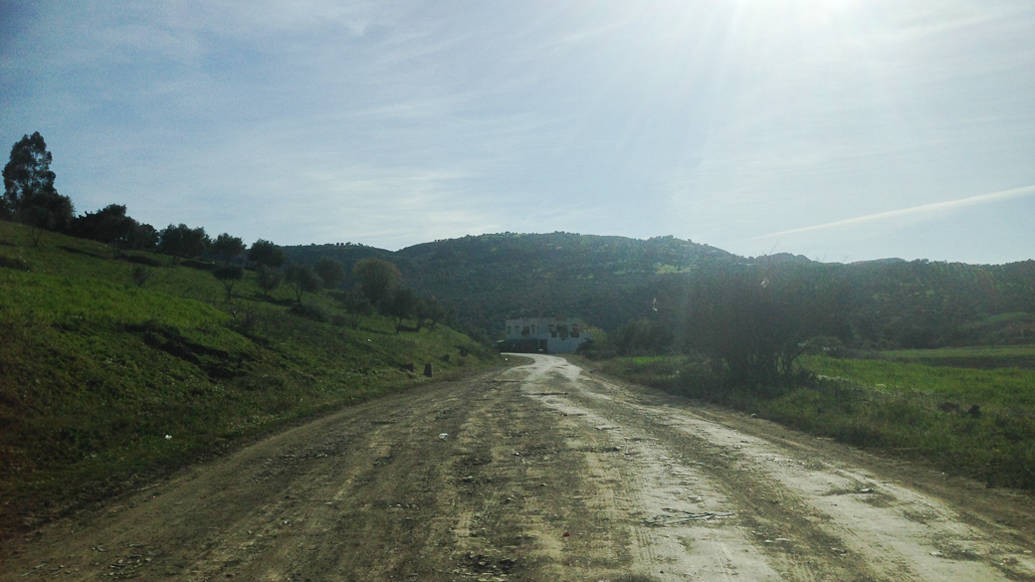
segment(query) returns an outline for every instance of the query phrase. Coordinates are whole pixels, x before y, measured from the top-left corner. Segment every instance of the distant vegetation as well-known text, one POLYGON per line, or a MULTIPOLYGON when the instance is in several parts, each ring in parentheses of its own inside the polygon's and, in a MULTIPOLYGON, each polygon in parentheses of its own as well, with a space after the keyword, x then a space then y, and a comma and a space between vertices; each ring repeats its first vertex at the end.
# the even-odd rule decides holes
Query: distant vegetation
POLYGON ((377 258, 393 262, 414 291, 437 298, 462 328, 487 339, 500 339, 505 317, 552 315, 578 317, 606 331, 609 337, 636 336, 636 341, 609 347, 623 354, 652 353, 659 349, 680 353, 685 346, 671 344, 687 336, 685 310, 688 295, 709 276, 746 277, 749 271, 757 288, 766 278, 777 290, 793 281, 829 290, 823 301, 835 301, 842 324, 834 337, 845 348, 870 350, 931 348, 953 346, 1035 343, 1035 260, 996 266, 924 261, 883 260, 849 264, 820 263, 788 254, 746 259, 709 246, 664 236, 645 240, 564 233, 538 234, 507 233, 467 237, 418 245, 395 252, 354 244, 337 244, 285 247, 285 253, 295 261, 312 264, 326 256, 341 261, 348 270, 361 259, 377 258))

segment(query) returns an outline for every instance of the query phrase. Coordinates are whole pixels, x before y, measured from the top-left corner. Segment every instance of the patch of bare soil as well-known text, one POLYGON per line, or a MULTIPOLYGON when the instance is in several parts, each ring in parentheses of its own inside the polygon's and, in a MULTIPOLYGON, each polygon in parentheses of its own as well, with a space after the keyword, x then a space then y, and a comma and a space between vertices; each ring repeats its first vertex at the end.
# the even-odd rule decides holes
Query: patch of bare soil
POLYGON ((1035 578, 1034 512, 1031 496, 982 488, 923 469, 892 462, 725 410, 700 406, 590 374, 559 358, 535 355, 533 363, 465 381, 438 384, 379 399, 271 437, 223 458, 184 471, 171 479, 42 528, 0 549, 0 579, 277 580, 1029 580, 1035 578))

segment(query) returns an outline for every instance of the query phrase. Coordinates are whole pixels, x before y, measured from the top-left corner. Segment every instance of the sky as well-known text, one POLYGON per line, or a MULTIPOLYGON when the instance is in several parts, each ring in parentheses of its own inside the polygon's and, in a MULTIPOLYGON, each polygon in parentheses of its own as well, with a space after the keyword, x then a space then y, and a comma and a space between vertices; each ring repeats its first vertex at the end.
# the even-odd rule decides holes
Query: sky
POLYGON ((1027 0, 743 0, 350 2, 342 0, 190 2, 0 1, 0 147, 39 130, 53 155, 57 187, 81 213, 123 203, 132 217, 160 228, 173 222, 281 244, 355 242, 392 250, 434 240, 497 232, 570 232, 643 238, 672 235, 747 256, 794 252, 817 260, 847 262, 888 257, 990 263, 1035 259, 1035 3, 1027 0))

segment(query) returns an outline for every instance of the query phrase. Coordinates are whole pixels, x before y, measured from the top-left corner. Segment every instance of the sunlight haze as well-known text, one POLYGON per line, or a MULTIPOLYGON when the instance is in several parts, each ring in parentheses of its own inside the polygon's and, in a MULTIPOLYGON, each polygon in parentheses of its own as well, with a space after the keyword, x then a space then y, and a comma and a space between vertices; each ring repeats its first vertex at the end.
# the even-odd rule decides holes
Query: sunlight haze
POLYGON ((1035 246, 1035 5, 1029 1, 784 0, 617 2, 346 2, 311 0, 304 2, 0 2, 0 138, 7 149, 24 135, 39 130, 53 154, 57 188, 82 212, 125 203, 131 216, 158 228, 181 222, 252 241, 261 237, 284 245, 352 241, 389 249, 469 234, 562 231, 643 238, 671 234, 748 256, 788 252, 827 262, 893 257, 992 263, 1030 259, 1035 246))

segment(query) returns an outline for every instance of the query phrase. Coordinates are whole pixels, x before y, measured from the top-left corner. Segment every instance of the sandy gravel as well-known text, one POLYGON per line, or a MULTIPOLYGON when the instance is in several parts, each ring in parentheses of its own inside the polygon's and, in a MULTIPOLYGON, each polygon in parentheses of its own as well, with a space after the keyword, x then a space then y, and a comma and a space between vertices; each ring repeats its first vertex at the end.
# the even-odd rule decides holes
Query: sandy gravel
POLYGON ((997 490, 790 431, 765 421, 678 399, 593 374, 561 358, 537 355, 527 364, 465 381, 436 384, 363 404, 269 438, 216 461, 183 470, 177 477, 36 530, 0 549, 0 579, 7 580, 457 580, 939 580, 1035 580, 1035 504, 1030 494, 997 490))

